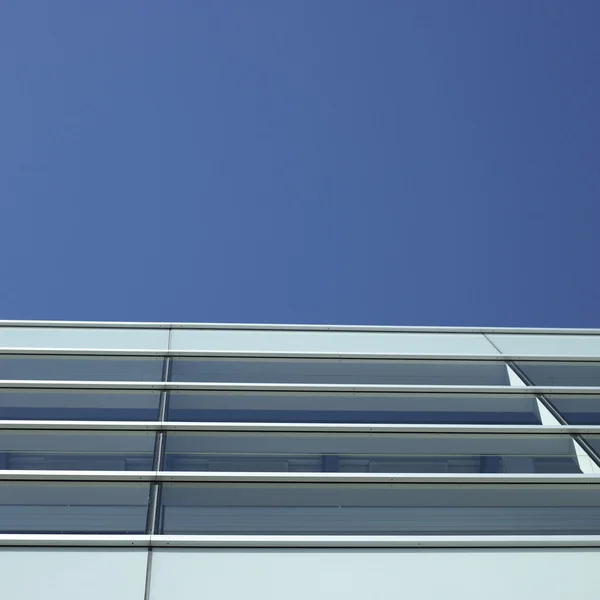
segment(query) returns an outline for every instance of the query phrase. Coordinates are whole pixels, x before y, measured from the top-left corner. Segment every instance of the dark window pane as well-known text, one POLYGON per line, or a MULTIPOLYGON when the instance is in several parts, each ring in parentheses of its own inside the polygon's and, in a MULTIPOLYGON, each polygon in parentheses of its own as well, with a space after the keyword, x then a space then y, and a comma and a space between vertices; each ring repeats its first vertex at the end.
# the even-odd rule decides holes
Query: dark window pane
POLYGON ((600 396, 582 396, 578 397, 574 396, 554 395, 555 394, 546 396, 550 401, 568 423, 575 425, 600 425, 600 396))
POLYGON ((174 421, 241 422, 368 423, 507 424, 536 424, 540 422, 534 397, 512 395, 424 394, 372 394, 325 393, 236 392, 195 391, 191 392, 171 392, 169 398, 168 419, 174 421))
POLYGON ((234 359, 212 358, 174 358, 171 371, 171 381, 214 382, 343 384, 387 384, 508 385, 509 381, 504 363, 489 361, 474 362, 405 360, 313 359, 234 359))
POLYGON ((166 439, 165 469, 182 471, 230 471, 329 472, 400 473, 405 472, 494 473, 575 473, 580 472, 571 436, 521 435, 393 434, 378 434, 267 432, 168 432, 166 439))
POLYGON ((45 390, 41 389, 29 390, 2 388, 0 392, 0 419, 5 420, 17 419, 28 420, 152 420, 158 419, 159 392, 141 391, 124 391, 102 390, 98 391, 84 390, 45 390))
POLYGON ((149 493, 149 483, 125 483, 19 482, 0 482, 0 533, 119 533, 141 534, 145 533, 149 493))
POLYGON ((136 381, 162 381, 163 357, 138 357, 116 356, 111 357, 59 355, 55 356, 44 355, 40 356, 22 355, 0 355, 0 379, 17 380, 39 380, 136 381))
POLYGON ((30 469, 39 470, 45 469, 56 470, 151 470, 153 466, 155 432, 135 432, 69 431, 33 431, 5 430, 0 432, 0 469, 26 470, 30 469))
POLYGON ((535 385, 544 386, 600 386, 600 362, 539 362, 521 361, 516 363, 520 368, 531 380, 535 385))
POLYGON ((454 535, 487 535, 502 534, 523 535, 600 534, 600 486, 590 485, 463 484, 292 484, 243 484, 230 483, 174 484, 163 485, 161 532, 167 534, 248 534, 411 535, 443 534, 454 535))
POLYGON ((595 434, 597 435, 587 435, 583 436, 584 438, 599 455, 600 455, 600 434, 595 434))

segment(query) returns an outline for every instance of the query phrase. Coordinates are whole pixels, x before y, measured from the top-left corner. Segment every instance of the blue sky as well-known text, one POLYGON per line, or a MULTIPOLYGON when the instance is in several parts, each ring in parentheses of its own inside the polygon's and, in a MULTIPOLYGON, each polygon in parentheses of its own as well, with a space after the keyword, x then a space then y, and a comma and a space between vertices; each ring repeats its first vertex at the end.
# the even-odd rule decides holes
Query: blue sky
POLYGON ((503 2, 396 0, 331 0, 29 1, 9 0, 0 3, 0 216, 0 319, 128 320, 440 325, 600 327, 600 1, 508 0, 503 2))

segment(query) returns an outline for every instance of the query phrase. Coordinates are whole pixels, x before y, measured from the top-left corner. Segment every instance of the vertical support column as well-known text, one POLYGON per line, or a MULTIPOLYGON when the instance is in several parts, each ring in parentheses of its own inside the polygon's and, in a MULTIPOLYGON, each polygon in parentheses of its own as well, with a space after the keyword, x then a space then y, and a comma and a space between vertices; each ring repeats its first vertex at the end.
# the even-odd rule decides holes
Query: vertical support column
MULTIPOLYGON (((153 470, 156 475, 163 468, 164 462, 164 449, 166 440, 165 437, 164 424, 167 415, 169 394, 168 390, 164 389, 160 394, 158 415, 159 427, 156 433, 154 460, 153 470)), ((149 510, 147 522, 147 531, 152 541, 152 536, 159 533, 160 520, 159 515, 161 500, 161 486, 160 482, 156 481, 151 484, 149 504, 149 510)), ((144 596, 144 600, 150 600, 153 554, 152 544, 149 546, 147 557, 145 587, 144 596)), ((169 353, 171 345, 171 328, 169 331, 167 353, 164 359, 162 377, 162 382, 166 383, 170 380, 171 360, 169 353)))
MULTIPOLYGON (((160 397, 159 412, 159 418, 160 428, 157 433, 154 470, 156 474, 161 471, 164 465, 164 461, 166 437, 166 433, 164 430, 164 424, 167 415, 169 394, 168 390, 163 390, 160 397)), ((160 482, 153 483, 152 512, 148 533, 151 535, 157 534, 159 525, 160 495, 160 482)), ((167 383, 170 377, 171 363, 171 356, 166 356, 163 371, 163 382, 167 383)))

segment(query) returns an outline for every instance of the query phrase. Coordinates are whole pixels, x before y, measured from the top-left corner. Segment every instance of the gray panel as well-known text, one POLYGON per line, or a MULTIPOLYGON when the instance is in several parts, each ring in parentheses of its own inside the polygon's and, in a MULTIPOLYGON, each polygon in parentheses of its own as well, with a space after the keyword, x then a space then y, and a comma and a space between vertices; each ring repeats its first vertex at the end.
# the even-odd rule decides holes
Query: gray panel
POLYGON ((144 594, 147 551, 141 550, 105 549, 101 550, 73 549, 4 549, 0 550, 0 595, 3 600, 83 600, 144 600, 144 594))
POLYGON ((169 329, 76 328, 50 327, 0 327, 0 348, 48 348, 71 349, 134 349, 163 351, 168 349, 169 329))
POLYGON ((161 532, 166 534, 263 535, 500 535, 543 535, 600 534, 600 485, 590 485, 466 484, 462 485, 444 484, 240 484, 231 483, 179 484, 162 485, 161 532))
POLYGON ((55 431, 0 430, 0 469, 26 470, 31 469, 40 470, 44 469, 63 470, 127 470, 132 471, 151 470, 153 466, 154 450, 156 436, 154 432, 55 431))
POLYGON ((516 355, 568 356, 596 356, 600 358, 600 335, 563 335, 541 334, 486 334, 491 341, 503 354, 516 355))
POLYGON ((437 361, 415 360, 305 359, 288 359, 282 358, 264 359, 176 358, 172 362, 171 381, 209 382, 276 383, 345 384, 377 384, 468 385, 509 385, 508 374, 504 363, 492 361, 437 361))
POLYGON ((314 353, 329 352, 387 353, 408 354, 412 353, 437 354, 469 354, 498 355, 497 350, 479 333, 429 333, 295 331, 235 330, 190 330, 174 329, 172 333, 171 348, 176 351, 183 350, 195 351, 282 352, 314 353))
POLYGON ((571 436, 521 435, 349 434, 238 432, 225 433, 203 432, 168 432, 166 440, 165 470, 210 471, 355 472, 395 472, 499 473, 503 472, 540 473, 580 473, 571 436))
POLYGON ((535 550, 531 549, 497 550, 424 550, 293 550, 276 549, 272 550, 154 550, 150 600, 219 600, 233 598, 252 600, 329 600, 342 598, 346 600, 413 598, 421 600, 482 600, 530 600, 534 598, 553 600, 593 596, 600 587, 600 550, 535 550))

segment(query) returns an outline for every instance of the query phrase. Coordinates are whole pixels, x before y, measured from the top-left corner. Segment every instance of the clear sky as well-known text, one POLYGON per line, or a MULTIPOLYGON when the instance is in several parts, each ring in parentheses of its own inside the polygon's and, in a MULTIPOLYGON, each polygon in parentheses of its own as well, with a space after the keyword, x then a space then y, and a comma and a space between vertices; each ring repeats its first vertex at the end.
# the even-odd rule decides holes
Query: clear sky
POLYGON ((592 0, 425 1, 421 0, 98 0, 0 1, 0 319, 132 320, 437 325, 600 327, 600 1, 592 0))

